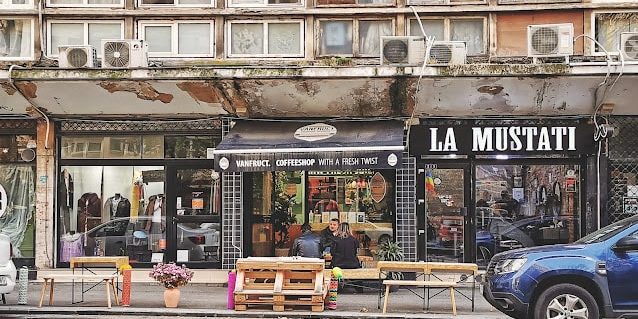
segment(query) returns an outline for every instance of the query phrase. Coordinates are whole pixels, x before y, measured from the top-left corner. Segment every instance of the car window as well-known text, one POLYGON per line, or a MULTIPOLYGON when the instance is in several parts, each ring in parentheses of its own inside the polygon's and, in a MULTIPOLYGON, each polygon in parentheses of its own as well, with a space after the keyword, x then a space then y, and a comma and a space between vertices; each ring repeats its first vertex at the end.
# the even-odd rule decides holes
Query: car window
POLYGON ((614 236, 629 227, 633 225, 638 223, 638 215, 620 221, 605 227, 597 231, 586 236, 575 242, 577 244, 585 244, 598 243, 606 240, 614 236))

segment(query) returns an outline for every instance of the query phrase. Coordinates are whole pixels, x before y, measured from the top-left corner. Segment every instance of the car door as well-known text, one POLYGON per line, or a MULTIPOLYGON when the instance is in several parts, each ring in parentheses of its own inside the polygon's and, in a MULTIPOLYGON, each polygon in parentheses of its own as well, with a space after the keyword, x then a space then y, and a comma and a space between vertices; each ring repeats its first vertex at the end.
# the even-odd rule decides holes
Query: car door
MULTIPOLYGON (((620 250, 614 249, 614 246, 619 239, 614 240, 611 245, 608 252, 606 264, 608 283, 612 305, 615 310, 638 310, 638 250, 620 250)), ((638 226, 634 225, 632 230, 628 233, 630 236, 638 238, 638 226)))

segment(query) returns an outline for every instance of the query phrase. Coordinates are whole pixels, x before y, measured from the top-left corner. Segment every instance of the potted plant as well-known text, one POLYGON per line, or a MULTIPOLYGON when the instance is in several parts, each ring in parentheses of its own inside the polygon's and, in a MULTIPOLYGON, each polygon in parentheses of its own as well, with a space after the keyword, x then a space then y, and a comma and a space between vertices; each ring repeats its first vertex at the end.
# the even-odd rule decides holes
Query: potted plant
POLYGON ((286 177, 285 172, 276 172, 275 193, 275 197, 273 211, 270 218, 275 234, 275 256, 288 256, 288 249, 285 247, 290 239, 290 235, 289 231, 292 224, 296 223, 296 219, 292 211, 293 204, 294 206, 296 194, 289 195, 286 191, 286 177))
POLYGON ((153 266, 153 268, 149 274, 150 277, 162 284, 163 284, 166 289, 164 295, 165 306, 167 307, 176 308, 179 302, 180 292, 179 287, 187 284, 192 279, 194 272, 183 265, 179 266, 174 263, 159 263, 153 266))
MULTIPOLYGON (((402 247, 398 243, 391 241, 387 241, 380 244, 376 252, 379 261, 403 261, 404 257, 404 253, 402 247)), ((388 278, 395 280, 399 280, 403 279, 403 274, 399 272, 392 272, 388 274, 388 278)))

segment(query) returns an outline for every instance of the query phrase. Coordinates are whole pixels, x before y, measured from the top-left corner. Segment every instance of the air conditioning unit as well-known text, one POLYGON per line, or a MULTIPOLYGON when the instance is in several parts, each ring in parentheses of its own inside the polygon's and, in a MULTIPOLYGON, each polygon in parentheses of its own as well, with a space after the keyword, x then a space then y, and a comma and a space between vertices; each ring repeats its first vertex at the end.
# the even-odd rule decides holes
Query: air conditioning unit
POLYGON ((120 39, 116 40, 102 40, 102 68, 127 68, 148 67, 148 46, 145 41, 138 39, 120 39))
POLYGON ((465 64, 466 62, 467 51, 465 42, 461 41, 434 41, 429 53, 428 61, 428 65, 454 65, 465 64))
POLYGON ((381 65, 411 65, 413 66, 422 64, 425 59, 425 44, 424 37, 412 36, 381 36, 381 65))
POLYGON ((620 49, 622 55, 623 53, 623 58, 626 60, 638 61, 638 32, 622 32, 620 35, 620 49))
POLYGON ((97 55, 96 50, 93 46, 89 45, 64 45, 58 47, 59 53, 58 59, 59 63, 59 67, 64 68, 92 68, 97 66, 97 55))
POLYGON ((527 38, 528 48, 528 57, 567 57, 573 54, 573 45, 574 31, 573 24, 569 23, 564 24, 529 25, 528 26, 527 38))

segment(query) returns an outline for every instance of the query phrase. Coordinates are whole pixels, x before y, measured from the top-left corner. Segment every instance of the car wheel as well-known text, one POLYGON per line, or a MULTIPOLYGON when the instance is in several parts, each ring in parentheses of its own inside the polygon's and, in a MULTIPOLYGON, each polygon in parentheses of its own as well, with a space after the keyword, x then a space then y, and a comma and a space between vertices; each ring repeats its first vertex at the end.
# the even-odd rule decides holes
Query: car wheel
POLYGON ((599 309, 596 301, 592 295, 586 290, 576 285, 570 284, 557 284, 543 291, 540 295, 534 306, 534 314, 533 318, 538 319, 562 318, 567 319, 592 319, 599 318, 599 309))

